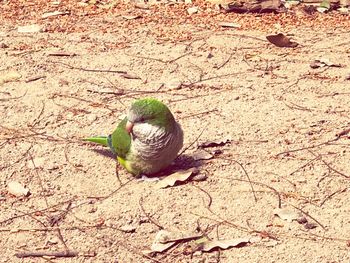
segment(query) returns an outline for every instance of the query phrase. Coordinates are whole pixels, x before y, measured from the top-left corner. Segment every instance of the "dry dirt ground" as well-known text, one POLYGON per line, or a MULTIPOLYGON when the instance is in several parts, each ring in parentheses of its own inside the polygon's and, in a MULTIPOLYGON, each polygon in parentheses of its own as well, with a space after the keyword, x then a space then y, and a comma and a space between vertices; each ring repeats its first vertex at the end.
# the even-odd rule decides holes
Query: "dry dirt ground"
MULTIPOLYGON (((295 48, 279 48, 266 41, 267 34, 276 32, 276 26, 255 30, 245 27, 241 29, 221 29, 190 23, 163 25, 165 34, 170 32, 170 38, 161 38, 155 33, 156 22, 125 29, 125 18, 103 14, 80 20, 77 31, 63 32, 51 31, 32 34, 17 33, 16 26, 38 22, 28 17, 26 23, 7 20, 0 27, 1 48, 1 76, 16 70, 22 77, 16 81, 0 85, 1 126, 0 135, 0 184, 0 246, 1 262, 317 262, 349 262, 350 205, 349 176, 350 139, 345 130, 350 127, 349 35, 349 26, 336 27, 328 24, 320 31, 306 25, 293 28, 293 24, 278 29, 291 35, 300 45, 295 48), (185 154, 174 164, 173 170, 196 166, 206 181, 189 180, 173 187, 157 190, 155 181, 137 181, 119 167, 116 175, 116 163, 104 148, 80 141, 87 136, 111 133, 134 99, 150 96, 163 100, 170 107, 185 132, 185 154), (253 237, 251 241, 238 247, 207 252, 198 251, 198 240, 181 240, 168 250, 161 253, 147 253, 160 228, 176 233, 199 234, 214 240, 253 237), (66 246, 80 255, 70 258, 16 258, 15 252, 51 252, 64 251, 66 246), (304 220, 289 222, 273 214, 279 206, 303 214, 304 220), (219 146, 204 148, 214 156, 209 160, 192 160, 195 151, 205 142, 222 142, 219 146), (15 197, 8 192, 7 183, 16 181, 27 187, 32 194, 27 197, 15 197), (309 64, 317 59, 326 59, 342 67, 328 66, 312 69, 309 64), (176 31, 187 36, 176 42, 176 31), (58 51, 76 56, 54 56, 58 51)), ((250 16, 251 25, 266 18, 250 16)))

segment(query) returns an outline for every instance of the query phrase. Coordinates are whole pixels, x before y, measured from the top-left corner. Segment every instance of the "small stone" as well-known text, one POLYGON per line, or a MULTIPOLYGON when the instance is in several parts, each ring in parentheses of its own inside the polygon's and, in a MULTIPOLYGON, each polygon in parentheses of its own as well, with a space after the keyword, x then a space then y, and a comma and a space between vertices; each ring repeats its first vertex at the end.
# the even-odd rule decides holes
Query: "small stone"
POLYGON ((16 196, 29 196, 30 194, 30 193, 29 189, 28 189, 23 186, 18 182, 14 181, 12 181, 8 183, 8 192, 13 195, 16 196))
POLYGON ((207 175, 205 174, 200 174, 202 173, 198 174, 192 177, 192 181, 205 181, 207 179, 207 175))
POLYGON ((132 233, 136 231, 136 227, 135 227, 131 225, 125 225, 119 228, 119 229, 124 232, 127 233, 132 233))
POLYGON ((198 13, 199 9, 198 7, 190 7, 192 8, 188 8, 187 11, 189 15, 191 15, 197 13, 198 13))
POLYGON ((9 46, 8 45, 4 43, 0 43, 0 48, 8 48, 9 46))
POLYGON ((174 78, 176 79, 171 79, 165 83, 164 84, 165 88, 166 88, 170 90, 176 90, 181 88, 182 83, 180 79, 174 78))
POLYGON ((97 116, 95 114, 91 114, 87 116, 88 121, 93 122, 97 119, 97 116))
POLYGON ((313 229, 317 227, 317 225, 313 223, 307 223, 305 224, 304 225, 305 229, 313 229))
POLYGON ((306 218, 306 217, 303 216, 299 218, 298 217, 297 222, 300 224, 306 224, 308 222, 306 218))
POLYGON ((43 30, 43 26, 41 26, 37 24, 33 24, 33 25, 20 26, 19 25, 17 29, 19 33, 33 33, 42 32, 43 30))

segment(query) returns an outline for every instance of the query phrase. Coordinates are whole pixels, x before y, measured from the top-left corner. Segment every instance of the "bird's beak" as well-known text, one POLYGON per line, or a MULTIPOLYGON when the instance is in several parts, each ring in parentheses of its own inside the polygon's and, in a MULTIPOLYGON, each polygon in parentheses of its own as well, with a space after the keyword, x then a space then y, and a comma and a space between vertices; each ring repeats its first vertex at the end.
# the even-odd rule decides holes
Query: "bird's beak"
POLYGON ((134 125, 135 124, 129 121, 127 121, 125 128, 126 131, 130 134, 132 131, 134 125))

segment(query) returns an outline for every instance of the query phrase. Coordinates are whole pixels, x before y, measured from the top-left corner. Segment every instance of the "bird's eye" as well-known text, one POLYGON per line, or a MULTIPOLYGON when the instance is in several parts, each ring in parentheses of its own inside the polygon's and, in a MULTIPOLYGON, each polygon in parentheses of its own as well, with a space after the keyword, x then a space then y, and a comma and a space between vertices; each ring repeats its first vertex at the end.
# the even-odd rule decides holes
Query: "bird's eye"
POLYGON ((145 120, 145 118, 143 116, 140 120, 140 122, 144 122, 145 120))

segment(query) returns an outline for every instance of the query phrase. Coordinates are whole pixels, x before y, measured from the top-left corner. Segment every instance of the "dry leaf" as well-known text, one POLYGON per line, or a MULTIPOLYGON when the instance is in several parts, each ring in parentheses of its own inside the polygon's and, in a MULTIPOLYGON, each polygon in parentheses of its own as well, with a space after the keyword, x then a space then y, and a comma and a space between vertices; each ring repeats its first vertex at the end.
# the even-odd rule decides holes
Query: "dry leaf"
POLYGON ((303 215, 299 212, 295 212, 297 211, 290 210, 287 208, 278 208, 274 209, 274 214, 278 216, 282 219, 287 221, 288 222, 292 222, 294 220, 298 220, 303 215))
POLYGON ((32 24, 34 25, 18 26, 17 31, 20 33, 31 33, 42 32, 43 30, 43 26, 41 26, 37 24, 32 24))
POLYGON ((278 47, 290 47, 294 48, 294 47, 298 46, 298 43, 294 42, 291 41, 288 37, 281 33, 280 33, 276 35, 270 35, 266 36, 267 40, 271 43, 278 47))
POLYGON ((213 158, 213 155, 206 151, 201 149, 198 150, 192 153, 192 157, 195 161, 200 160, 208 160, 213 158))
POLYGON ((8 183, 8 192, 13 195, 16 196, 28 196, 30 195, 30 191, 19 183, 15 181, 12 181, 8 183))
POLYGON ((246 245, 248 243, 250 243, 250 237, 245 237, 243 238, 239 238, 227 240, 208 240, 203 242, 199 244, 199 250, 206 252, 207 252, 215 248, 227 249, 231 247, 238 247, 246 245))
POLYGON ((181 170, 174 173, 168 176, 161 180, 156 184, 156 189, 165 188, 169 186, 174 186, 176 182, 183 182, 187 180, 190 176, 198 172, 197 169, 193 168, 186 170, 181 170))
POLYGON ((21 74, 20 74, 16 71, 4 71, 6 72, 1 72, 0 79, 0 85, 1 85, 8 82, 12 82, 17 80, 21 78, 21 74))
POLYGON ((170 233, 171 232, 169 232, 165 230, 160 230, 157 234, 151 246, 151 250, 154 252, 162 252, 168 249, 176 243, 175 241, 173 242, 164 243, 164 239, 165 241, 170 233))
POLYGON ((333 63, 329 60, 325 58, 319 58, 321 59, 317 59, 310 63, 310 67, 314 69, 317 68, 321 68, 326 66, 331 67, 342 67, 342 65, 341 64, 337 64, 333 63))

